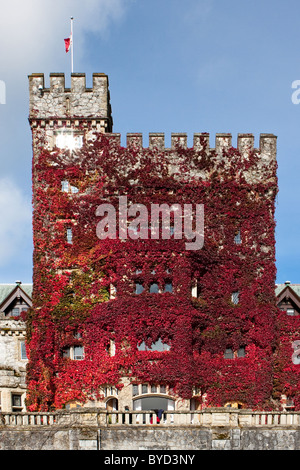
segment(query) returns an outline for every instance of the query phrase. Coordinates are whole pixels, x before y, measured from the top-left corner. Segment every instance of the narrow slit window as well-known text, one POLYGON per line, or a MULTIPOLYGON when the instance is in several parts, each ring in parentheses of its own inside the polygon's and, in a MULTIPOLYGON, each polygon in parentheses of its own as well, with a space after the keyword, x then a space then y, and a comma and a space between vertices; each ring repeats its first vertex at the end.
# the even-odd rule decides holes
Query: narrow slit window
POLYGON ((237 305, 239 302, 239 291, 234 291, 232 294, 231 299, 233 304, 237 305))
POLYGON ((67 228, 67 242, 68 244, 72 244, 73 242, 73 235, 72 230, 71 228, 67 228))
POLYGON ((238 245, 242 243, 241 234, 240 230, 238 230, 235 235, 234 238, 234 243, 238 245))
POLYGON ((26 349, 26 345, 25 341, 21 341, 21 345, 20 343, 21 349, 21 360, 25 360, 29 359, 27 357, 26 349))

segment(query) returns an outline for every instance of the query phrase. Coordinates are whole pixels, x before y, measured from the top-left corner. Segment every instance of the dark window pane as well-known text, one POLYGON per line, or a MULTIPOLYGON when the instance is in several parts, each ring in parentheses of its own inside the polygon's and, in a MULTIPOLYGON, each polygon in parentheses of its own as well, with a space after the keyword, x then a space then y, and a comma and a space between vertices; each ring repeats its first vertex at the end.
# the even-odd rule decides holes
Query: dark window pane
POLYGON ((164 292, 168 292, 172 293, 173 291, 173 287, 171 282, 167 282, 169 283, 166 283, 164 288, 164 292))
POLYGON ((152 283, 150 286, 150 293, 157 293, 159 292, 159 288, 157 283, 152 283))
POLYGON ((135 293, 137 294, 141 294, 144 290, 144 288, 142 284, 140 283, 135 283, 135 293))
POLYGON ((226 348, 224 356, 227 359, 232 359, 233 357, 233 350, 230 348, 226 348))

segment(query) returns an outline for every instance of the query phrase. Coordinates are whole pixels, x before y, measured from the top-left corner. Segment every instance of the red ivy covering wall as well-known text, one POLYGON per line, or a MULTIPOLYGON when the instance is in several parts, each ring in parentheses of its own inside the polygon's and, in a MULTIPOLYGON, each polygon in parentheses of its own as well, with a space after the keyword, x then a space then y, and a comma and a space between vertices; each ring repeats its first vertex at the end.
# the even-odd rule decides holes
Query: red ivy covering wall
POLYGON ((40 145, 33 162, 34 232, 34 276, 33 309, 27 317, 29 353, 27 406, 29 410, 45 410, 62 407, 71 400, 85 401, 89 398, 101 398, 101 386, 107 384, 119 386, 121 376, 129 376, 135 381, 169 385, 173 392, 184 398, 191 398, 193 385, 199 387, 209 406, 220 406, 229 401, 239 401, 251 408, 271 407, 273 381, 273 355, 275 344, 275 321, 277 312, 274 294, 275 272, 274 223, 274 200, 277 190, 276 167, 267 169, 270 179, 253 185, 245 180, 245 170, 257 170, 259 163, 259 152, 252 152, 248 159, 243 159, 237 149, 228 149, 220 161, 212 151, 208 157, 205 147, 201 150, 177 148, 176 153, 177 173, 169 175, 168 164, 172 150, 122 148, 106 135, 101 135, 71 155, 67 152, 44 150, 41 130, 34 135, 40 145), (200 251, 186 251, 185 240, 98 240, 95 229, 100 218, 94 215, 99 204, 110 201, 118 208, 118 195, 127 195, 129 201, 150 207, 151 203, 204 204, 205 218, 205 244, 200 251), (64 348, 84 344, 85 359, 76 361, 63 357, 64 348), (136 347, 144 341, 149 346, 160 338, 171 350, 162 352, 140 351, 136 347), (153 280, 163 289, 166 282, 172 283, 173 292, 149 293, 148 287, 153 280), (227 360, 223 355, 226 347, 235 351, 245 347, 246 356, 227 360), (63 179, 79 189, 76 194, 67 194, 60 189, 63 179), (206 178, 190 177, 190 168, 210 175, 206 178), (198 283, 198 297, 193 299, 190 292, 195 279, 198 283), (145 288, 143 293, 135 294, 134 286, 137 279, 145 288), (66 228, 72 228, 73 244, 67 244, 66 228), (231 297, 233 291, 239 291, 239 304, 232 304, 231 297), (117 289, 116 299, 109 299, 110 284, 117 289), (235 244, 234 237, 240 229, 242 244, 235 244), (115 356, 108 352, 112 340, 115 345, 115 356))

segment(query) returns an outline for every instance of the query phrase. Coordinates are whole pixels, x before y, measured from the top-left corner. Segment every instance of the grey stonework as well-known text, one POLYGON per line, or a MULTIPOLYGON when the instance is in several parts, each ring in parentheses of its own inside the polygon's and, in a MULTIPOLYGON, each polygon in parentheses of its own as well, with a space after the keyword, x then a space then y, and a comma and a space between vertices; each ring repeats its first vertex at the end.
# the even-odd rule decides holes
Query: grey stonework
POLYGON ((300 431, 293 429, 230 429, 196 428, 192 429, 187 427, 173 428, 160 428, 152 426, 146 428, 136 427, 117 427, 113 428, 99 427, 72 427, 59 429, 39 427, 35 429, 6 429, 0 426, 0 450, 76 450, 131 451, 136 450, 145 451, 163 450, 167 451, 178 450, 192 451, 221 450, 300 450, 300 431))
POLYGON ((71 74, 71 88, 65 88, 65 74, 55 73, 50 74, 50 87, 46 89, 44 79, 44 74, 37 73, 29 76, 30 100, 30 108, 29 115, 30 119, 36 117, 42 119, 47 119, 59 116, 59 118, 77 117, 82 118, 102 118, 111 119, 111 110, 109 98, 108 79, 107 75, 100 73, 93 74, 93 89, 86 88, 86 81, 85 74, 71 74))

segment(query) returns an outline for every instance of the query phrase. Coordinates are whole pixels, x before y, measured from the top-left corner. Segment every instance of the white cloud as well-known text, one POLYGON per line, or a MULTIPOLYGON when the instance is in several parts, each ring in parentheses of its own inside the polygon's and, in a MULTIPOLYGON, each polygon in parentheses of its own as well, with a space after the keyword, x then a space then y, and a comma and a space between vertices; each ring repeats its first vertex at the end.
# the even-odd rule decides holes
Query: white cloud
POLYGON ((31 204, 28 198, 25 198, 22 192, 12 180, 8 178, 2 178, 0 181, 0 267, 3 267, 7 264, 18 254, 20 254, 27 244, 31 237, 31 223, 32 217, 31 204))
MULTIPOLYGON (((64 46, 63 39, 70 35, 70 17, 74 16, 74 51, 76 46, 78 55, 82 54, 83 34, 87 32, 107 32, 110 25, 121 20, 128 6, 132 0, 78 0, 21 0, 12 0, 5 2, 0 0, 0 47, 1 67, 2 71, 9 68, 10 72, 22 72, 22 68, 26 68, 26 71, 37 64, 40 69, 51 66, 54 58, 58 67, 64 59, 64 46)), ((30 70, 37 72, 38 70, 30 70)))
MULTIPOLYGON (((5 178, 6 174, 17 174, 21 167, 30 165, 29 127, 26 119, 28 106, 28 84, 27 75, 37 72, 44 73, 47 81, 51 72, 64 72, 67 76, 70 72, 70 61, 65 52, 64 39, 70 35, 70 17, 74 16, 74 72, 84 72, 87 33, 95 33, 95 38, 99 37, 99 42, 106 40, 125 15, 134 0, 62 0, 11 0, 7 2, 0 0, 0 79, 6 90, 6 103, 0 105, 0 156, 1 166, 0 189, 0 267, 6 276, 10 269, 18 270, 20 257, 32 250, 31 219, 31 201, 25 199, 24 190, 9 177, 5 178), (16 122, 23 124, 17 128, 16 122), (24 145, 25 138, 28 146, 24 145)), ((93 70, 98 73, 104 70, 93 70)))

